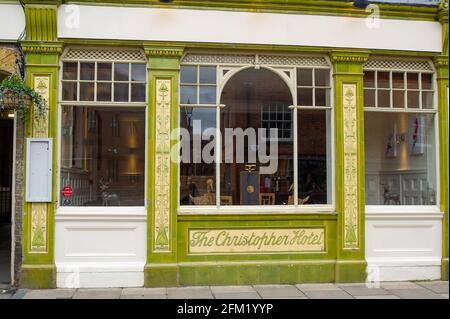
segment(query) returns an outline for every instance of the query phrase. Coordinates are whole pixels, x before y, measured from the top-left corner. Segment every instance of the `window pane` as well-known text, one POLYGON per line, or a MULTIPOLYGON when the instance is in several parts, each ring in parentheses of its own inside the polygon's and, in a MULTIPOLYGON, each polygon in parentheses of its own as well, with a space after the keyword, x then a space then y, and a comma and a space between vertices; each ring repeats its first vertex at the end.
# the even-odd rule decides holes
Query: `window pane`
POLYGON ((197 79, 197 66, 182 66, 180 72, 180 82, 184 84, 184 83, 188 83, 195 84, 198 82, 197 79))
POLYGON ((378 96, 378 107, 390 107, 390 90, 378 90, 377 94, 378 96))
POLYGON ((70 186, 75 191, 70 201, 62 199, 60 203, 64 206, 144 206, 145 154, 145 109, 128 107, 124 108, 100 107, 62 106, 61 164, 60 181, 61 187, 70 186))
POLYGON ((422 89, 426 90, 430 90, 433 89, 433 85, 432 78, 433 78, 432 74, 423 73, 421 74, 422 82, 422 89))
POLYGON ((400 91, 394 90, 393 93, 393 107, 396 108, 404 108, 405 106, 405 93, 404 91, 400 91))
POLYGON ((410 108, 419 108, 419 91, 408 91, 407 94, 407 107, 410 108))
POLYGON ((325 69, 316 69, 315 72, 315 85, 318 86, 330 86, 330 79, 329 70, 325 69))
POLYGON ((300 86, 312 86, 312 69, 297 69, 297 85, 300 86))
POLYGON ((419 89, 419 75, 416 73, 407 73, 407 88, 410 89, 419 89))
POLYGON ((366 205, 436 205, 436 142, 434 132, 434 114, 366 112, 365 117, 365 149, 366 205))
POLYGON ((396 72, 392 73, 392 80, 393 88, 396 88, 403 89, 405 85, 404 80, 404 73, 399 73, 396 72))
POLYGON ((330 106, 330 97, 329 99, 330 92, 329 94, 330 90, 328 89, 322 89, 316 88, 315 91, 315 106, 330 106))
POLYGON ((129 88, 129 84, 127 83, 115 83, 114 86, 114 101, 119 102, 127 102, 128 100, 129 88))
POLYGON ((97 83, 97 101, 111 101, 111 83, 97 83))
POLYGON ((114 66, 114 81, 128 81, 129 79, 129 64, 127 63, 115 63, 114 66))
POLYGON ((226 106, 220 109, 220 127, 222 138, 222 162, 220 166, 220 201, 222 205, 293 205, 293 200, 293 142, 291 129, 293 120, 292 113, 288 106, 292 104, 292 97, 289 89, 282 79, 272 72, 264 69, 258 69, 251 68, 239 72, 228 81, 221 96, 221 102, 226 106), (273 128, 272 135, 267 136, 261 129, 273 128))
POLYGON ((77 99, 77 82, 63 82, 62 87, 62 91, 63 100, 68 101, 76 101, 77 99))
POLYGON ((112 79, 112 64, 110 63, 98 63, 97 66, 97 78, 98 80, 111 81, 112 79))
POLYGON ((80 84, 80 101, 93 101, 94 99, 94 83, 90 83, 82 82, 80 84))
POLYGON ((131 101, 134 102, 145 102, 145 96, 146 84, 142 83, 132 83, 131 86, 131 101))
POLYGON ((377 78, 378 88, 390 88, 390 73, 388 72, 378 72, 377 74, 377 78))
POLYGON ((298 105, 303 106, 313 106, 313 89, 305 88, 299 88, 297 89, 298 95, 298 105))
POLYGON ((434 107, 434 92, 430 92, 424 91, 422 93, 422 108, 427 109, 433 109, 434 107))
POLYGON ((132 81, 145 81, 146 79, 146 65, 144 64, 131 64, 131 71, 132 81))
POLYGON ((78 63, 74 62, 64 62, 63 65, 63 80, 77 80, 77 75, 78 69, 77 71, 78 66, 78 63))
POLYGON ((375 86, 375 72, 373 71, 364 71, 364 87, 367 88, 374 88, 375 86))
POLYGON ((367 107, 375 107, 375 90, 371 89, 365 89, 364 92, 364 106, 367 107))
POLYGON ((201 66, 200 69, 200 83, 203 84, 216 84, 216 67, 212 66, 213 67, 207 66, 201 66))
POLYGON ((180 103, 183 104, 196 104, 198 103, 197 98, 197 86, 190 86, 182 85, 180 88, 180 98, 181 96, 180 103))
POLYGON ((95 70, 95 63, 80 63, 80 79, 83 80, 94 80, 95 70))
POLYGON ((180 127, 185 130, 189 137, 181 136, 180 140, 182 145, 180 155, 181 159, 180 170, 180 205, 216 205, 216 197, 215 193, 216 183, 214 152, 205 152, 206 155, 202 156, 202 151, 214 139, 210 135, 208 140, 205 135, 206 140, 202 140, 202 135, 207 134, 216 129, 216 108, 210 108, 206 109, 200 108, 180 107, 180 127), (194 145, 202 146, 194 148, 194 145), (198 140, 198 144, 193 142, 198 140))
POLYGON ((298 143, 298 198, 299 204, 331 204, 331 156, 330 152, 331 146, 330 110, 297 110, 298 118, 298 133, 297 137, 298 143))
POLYGON ((200 104, 215 104, 216 102, 216 87, 214 86, 200 86, 200 104))

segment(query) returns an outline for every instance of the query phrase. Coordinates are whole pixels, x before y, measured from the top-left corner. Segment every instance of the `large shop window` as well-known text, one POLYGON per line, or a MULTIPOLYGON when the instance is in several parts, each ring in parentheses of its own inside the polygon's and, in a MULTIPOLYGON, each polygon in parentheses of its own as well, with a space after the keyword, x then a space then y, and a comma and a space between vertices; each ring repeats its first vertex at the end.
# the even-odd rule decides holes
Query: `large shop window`
POLYGON ((437 162, 435 128, 436 116, 434 82, 434 76, 432 72, 418 72, 382 71, 370 70, 364 72, 365 98, 365 153, 366 187, 366 205, 436 205, 438 200, 437 195, 437 179, 436 172, 437 162))
POLYGON ((141 63, 70 62, 64 62, 63 67, 61 118, 61 169, 60 174, 61 206, 145 206, 145 157, 146 115, 145 106, 146 94, 146 65, 141 63))
POLYGON ((331 204, 331 101, 330 69, 292 68, 298 82, 291 87, 273 70, 253 67, 240 70, 224 83, 218 82, 219 67, 213 66, 190 65, 181 67, 180 86, 180 126, 183 130, 181 141, 188 139, 187 147, 181 149, 180 180, 180 206, 215 206, 250 205, 254 206, 307 205, 331 204), (224 89, 218 91, 221 83, 224 89))

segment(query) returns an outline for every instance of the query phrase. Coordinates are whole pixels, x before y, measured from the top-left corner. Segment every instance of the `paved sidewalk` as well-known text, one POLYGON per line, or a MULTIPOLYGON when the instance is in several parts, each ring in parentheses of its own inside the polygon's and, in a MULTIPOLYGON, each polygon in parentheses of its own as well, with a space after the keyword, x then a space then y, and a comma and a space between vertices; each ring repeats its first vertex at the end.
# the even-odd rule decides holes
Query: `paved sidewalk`
POLYGON ((388 282, 382 283, 376 288, 367 287, 366 284, 314 284, 280 285, 229 286, 214 286, 167 288, 121 288, 99 289, 44 289, 38 290, 20 289, 15 292, 0 291, 0 299, 449 299, 449 281, 428 281, 426 282, 388 282))

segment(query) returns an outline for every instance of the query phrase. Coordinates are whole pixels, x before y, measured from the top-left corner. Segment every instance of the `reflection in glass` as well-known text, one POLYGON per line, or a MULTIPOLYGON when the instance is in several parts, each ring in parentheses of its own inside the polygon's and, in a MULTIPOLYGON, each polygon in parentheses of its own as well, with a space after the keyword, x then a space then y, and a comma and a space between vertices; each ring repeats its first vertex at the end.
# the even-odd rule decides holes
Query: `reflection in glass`
POLYGON ((134 81, 145 81, 146 79, 146 65, 144 64, 139 64, 133 63, 135 64, 131 64, 131 76, 132 76, 131 80, 134 81))
POLYGON ((222 205, 284 205, 293 204, 293 140, 288 138, 280 139, 278 143, 278 156, 273 154, 271 170, 268 163, 262 163, 258 154, 259 148, 266 146, 266 155, 270 155, 270 142, 277 142, 272 139, 258 139, 258 129, 265 127, 282 128, 282 136, 288 136, 292 122, 292 111, 288 108, 292 103, 292 97, 289 89, 281 78, 272 72, 264 69, 246 69, 236 74, 227 83, 222 94, 220 102, 226 105, 220 111, 220 128, 222 136, 222 162, 220 166, 220 201, 222 205), (237 129, 247 130, 248 136, 244 138, 230 137, 227 129, 237 129))
POLYGON ((393 107, 396 108, 404 108, 405 106, 405 92, 401 90, 394 90, 392 94, 393 94, 393 107))
POLYGON ((419 108, 419 91, 408 91, 407 94, 407 107, 410 108, 419 108))
POLYGON ((299 69, 301 68, 297 69, 297 85, 300 86, 312 86, 312 69, 299 69))
POLYGON ((326 87, 330 86, 330 71, 327 69, 315 69, 315 85, 318 86, 326 87))
POLYGON ((77 82, 63 82, 62 87, 62 94, 63 100, 70 101, 76 101, 77 99, 77 82))
POLYGON ((404 77, 404 73, 400 73, 394 72, 392 74, 392 82, 393 88, 403 89, 405 85, 404 77))
POLYGON ((115 83, 114 86, 114 101, 119 102, 117 101, 126 102, 128 101, 129 85, 128 83, 115 83))
POLYGON ((63 65, 63 80, 77 80, 78 75, 78 63, 76 62, 64 62, 63 65))
POLYGON ((95 63, 80 63, 80 79, 83 80, 89 80, 93 81, 95 76, 95 63))
POLYGON ((417 73, 407 73, 407 88, 410 89, 419 89, 419 74, 417 73))
POLYGON ((183 84, 197 84, 197 66, 182 66, 180 72, 180 82, 183 84))
POLYGON ((214 66, 200 66, 200 84, 216 84, 216 67, 214 66))
POLYGON ((373 89, 365 89, 364 92, 364 106, 367 107, 375 107, 375 90, 373 89))
POLYGON ((216 87, 214 86, 200 86, 199 91, 200 89, 200 104, 216 104, 216 87))
POLYGON ((378 88, 390 88, 390 73, 388 72, 378 72, 377 75, 377 82, 378 88))
POLYGON ((389 112, 366 112, 364 121, 365 129, 365 173, 366 205, 436 205, 437 201, 436 150, 436 144, 434 124, 434 114, 389 112))
POLYGON ((422 94, 422 108, 427 109, 433 109, 434 107, 434 92, 430 91, 423 91, 422 94))
POLYGON ((92 82, 81 82, 80 85, 80 101, 93 101, 94 99, 94 83, 92 82))
POLYGON ((377 93, 378 103, 378 107, 382 107, 389 108, 391 104, 390 99, 390 95, 391 91, 389 90, 378 90, 377 93))
POLYGON ((115 63, 114 66, 114 81, 128 81, 129 79, 129 63, 115 63))
POLYGON ((329 89, 315 88, 315 106, 330 106, 330 100, 329 95, 330 95, 329 91, 331 91, 329 89))
POLYGON ((428 73, 423 73, 421 74, 422 84, 422 89, 425 90, 429 90, 433 89, 433 85, 432 78, 433 80, 433 75, 428 73))
MULTIPOLYGON (((187 160, 180 163, 180 205, 215 205, 215 187, 216 189, 215 163, 205 163, 204 159, 201 155, 202 150, 213 138, 202 140, 201 138, 204 131, 211 128, 216 129, 216 110, 212 108, 194 108, 181 106, 180 109, 180 127, 186 130, 189 134, 189 143, 184 145, 189 145, 187 154, 180 154, 181 158, 187 155, 187 160), (201 148, 194 148, 194 138, 201 142, 201 148)), ((182 151, 187 152, 183 147, 182 151)))
POLYGON ((328 110, 298 110, 298 133, 297 137, 298 145, 298 188, 299 204, 331 204, 331 129, 331 112, 328 110))
POLYGON ((299 88, 297 89, 298 95, 298 105, 303 106, 313 106, 313 89, 311 88, 299 88))
POLYGON ((364 71, 364 87, 369 88, 375 88, 375 72, 373 71, 364 71))
POLYGON ((97 83, 97 101, 111 101, 111 83, 97 83))
POLYGON ((192 86, 182 85, 180 88, 180 103, 183 104, 196 104, 198 103, 197 96, 197 86, 192 86))
POLYGON ((106 81, 111 81, 112 79, 112 64, 110 63, 98 63, 97 66, 97 80, 106 81))
POLYGON ((144 206, 145 138, 145 108, 119 107, 100 107, 62 106, 61 147, 61 187, 69 186, 73 188, 74 194, 70 201, 61 200, 61 205, 70 206, 144 206))
POLYGON ((145 100, 145 96, 146 84, 144 83, 132 83, 131 86, 131 102, 144 102, 145 100))

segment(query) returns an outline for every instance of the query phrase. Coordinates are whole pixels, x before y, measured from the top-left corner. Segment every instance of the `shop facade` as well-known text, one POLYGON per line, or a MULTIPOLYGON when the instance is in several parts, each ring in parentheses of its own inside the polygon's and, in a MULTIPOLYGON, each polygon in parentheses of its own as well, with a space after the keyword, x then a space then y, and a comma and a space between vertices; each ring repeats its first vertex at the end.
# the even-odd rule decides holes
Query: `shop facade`
POLYGON ((16 195, 13 228, 20 224, 21 254, 13 258, 15 283, 25 287, 159 287, 166 286, 323 282, 349 282, 448 279, 448 2, 419 1, 415 4, 372 3, 367 10, 354 7, 351 1, 326 1, 317 6, 310 1, 175 1, 168 4, 150 1, 106 1, 100 4, 87 1, 24 1, 23 8, 15 1, 0 3, 1 24, 18 24, 2 37, 5 47, 18 42, 24 54, 26 79, 49 103, 48 117, 34 117, 32 110, 24 121, 15 118, 15 136, 24 135, 22 143, 15 142, 15 155, 23 159, 23 170, 13 172, 16 195), (26 37, 18 41, 22 26, 26 31, 26 37))

